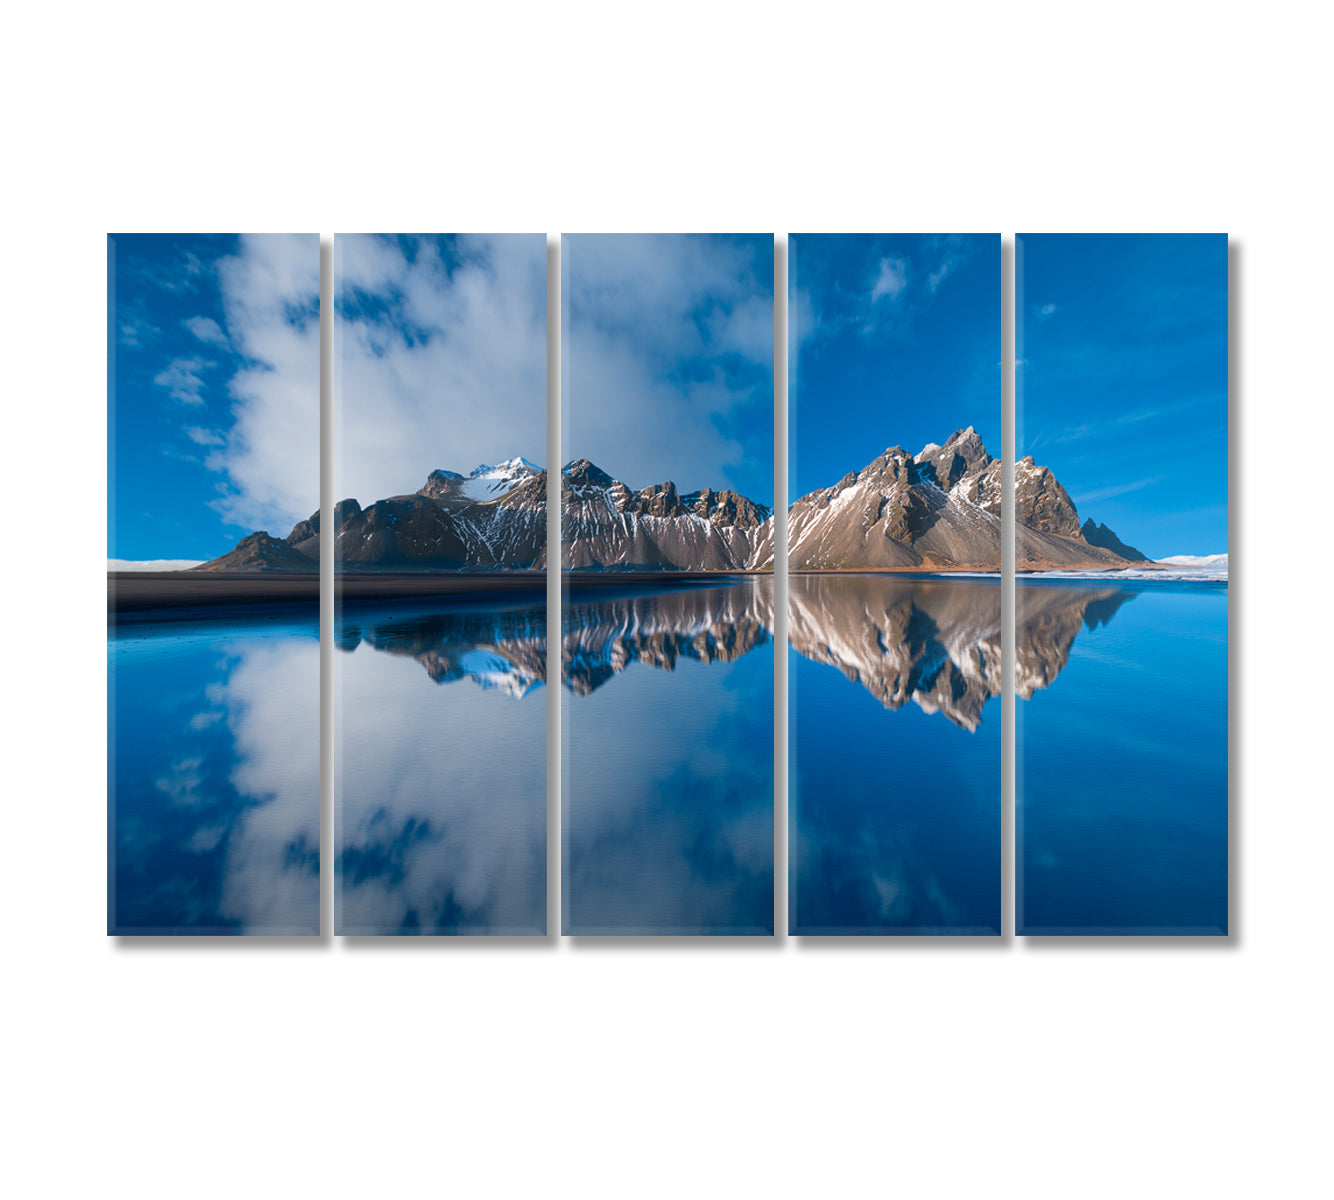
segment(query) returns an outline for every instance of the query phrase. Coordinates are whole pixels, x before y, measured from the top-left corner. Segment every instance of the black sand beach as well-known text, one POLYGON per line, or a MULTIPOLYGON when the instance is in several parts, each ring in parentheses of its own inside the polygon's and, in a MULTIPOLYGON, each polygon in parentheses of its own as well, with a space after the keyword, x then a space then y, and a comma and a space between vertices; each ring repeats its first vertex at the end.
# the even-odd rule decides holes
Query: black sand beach
MULTIPOLYGON (((317 572, 108 572, 108 614, 168 613, 225 606, 318 603, 320 580, 317 572)), ((364 601, 466 597, 545 595, 546 575, 540 572, 466 573, 380 572, 348 572, 336 576, 343 600, 364 601)), ((577 572, 563 576, 565 585, 575 589, 718 582, 743 574, 758 573, 678 572, 577 572)))

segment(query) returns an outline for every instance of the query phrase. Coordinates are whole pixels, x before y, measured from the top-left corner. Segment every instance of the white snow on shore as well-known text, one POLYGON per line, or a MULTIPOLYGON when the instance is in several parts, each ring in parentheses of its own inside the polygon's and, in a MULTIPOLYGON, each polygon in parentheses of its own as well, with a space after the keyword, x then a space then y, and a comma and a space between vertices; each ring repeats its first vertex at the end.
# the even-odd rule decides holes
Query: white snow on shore
POLYGON ((1156 561, 1162 564, 1188 569, 1189 568, 1228 571, 1228 553, 1222 554, 1201 556, 1185 555, 1170 556, 1156 561))
POLYGON ((134 571, 157 572, 185 570, 200 566, 206 560, 137 560, 107 559, 107 572, 123 572, 134 571))

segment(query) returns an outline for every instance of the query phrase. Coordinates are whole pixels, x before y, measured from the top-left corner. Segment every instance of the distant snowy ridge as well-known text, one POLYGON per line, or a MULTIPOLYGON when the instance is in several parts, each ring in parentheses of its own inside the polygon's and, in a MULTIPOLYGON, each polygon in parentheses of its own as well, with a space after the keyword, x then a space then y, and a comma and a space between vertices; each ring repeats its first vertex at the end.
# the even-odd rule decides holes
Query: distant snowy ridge
POLYGON ((1176 567, 1228 571, 1228 553, 1202 556, 1182 555, 1169 556, 1155 561, 1161 564, 1176 567))
POLYGON ((109 559, 107 561, 107 570, 121 572, 139 571, 150 572, 183 571, 202 565, 205 560, 183 560, 177 559, 137 560, 109 559))

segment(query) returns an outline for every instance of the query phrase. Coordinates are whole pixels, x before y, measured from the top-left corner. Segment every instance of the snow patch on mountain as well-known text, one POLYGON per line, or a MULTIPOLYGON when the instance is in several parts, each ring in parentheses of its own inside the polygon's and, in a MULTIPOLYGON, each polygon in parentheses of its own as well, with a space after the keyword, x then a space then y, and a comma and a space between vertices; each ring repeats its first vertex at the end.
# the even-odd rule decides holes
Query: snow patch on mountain
POLYGON ((484 502, 494 499, 508 491, 517 483, 540 473, 541 468, 520 455, 493 466, 485 464, 478 465, 455 489, 456 496, 475 502, 484 502))

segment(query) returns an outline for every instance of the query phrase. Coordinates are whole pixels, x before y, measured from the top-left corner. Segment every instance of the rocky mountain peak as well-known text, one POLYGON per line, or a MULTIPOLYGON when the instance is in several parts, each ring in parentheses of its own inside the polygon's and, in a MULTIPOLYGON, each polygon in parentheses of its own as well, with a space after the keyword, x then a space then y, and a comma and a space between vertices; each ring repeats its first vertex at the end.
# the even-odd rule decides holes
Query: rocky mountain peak
POLYGON ((614 482, 613 478, 586 458, 580 458, 567 463, 562 470, 562 476, 566 482, 576 485, 610 486, 614 482))
POLYGON ((1088 518, 1081 529, 1081 534, 1090 545, 1109 550, 1120 557, 1132 561, 1149 561, 1148 556, 1133 547, 1126 545, 1106 524, 1099 524, 1088 518))
POLYGON ((975 429, 970 425, 953 433, 942 446, 930 443, 915 456, 914 462, 928 478, 947 493, 961 480, 987 469, 996 461, 990 456, 975 429))
POLYGON ((464 480, 464 476, 456 472, 439 469, 432 471, 423 487, 418 490, 418 494, 435 499, 440 499, 453 495, 459 486, 464 480))

